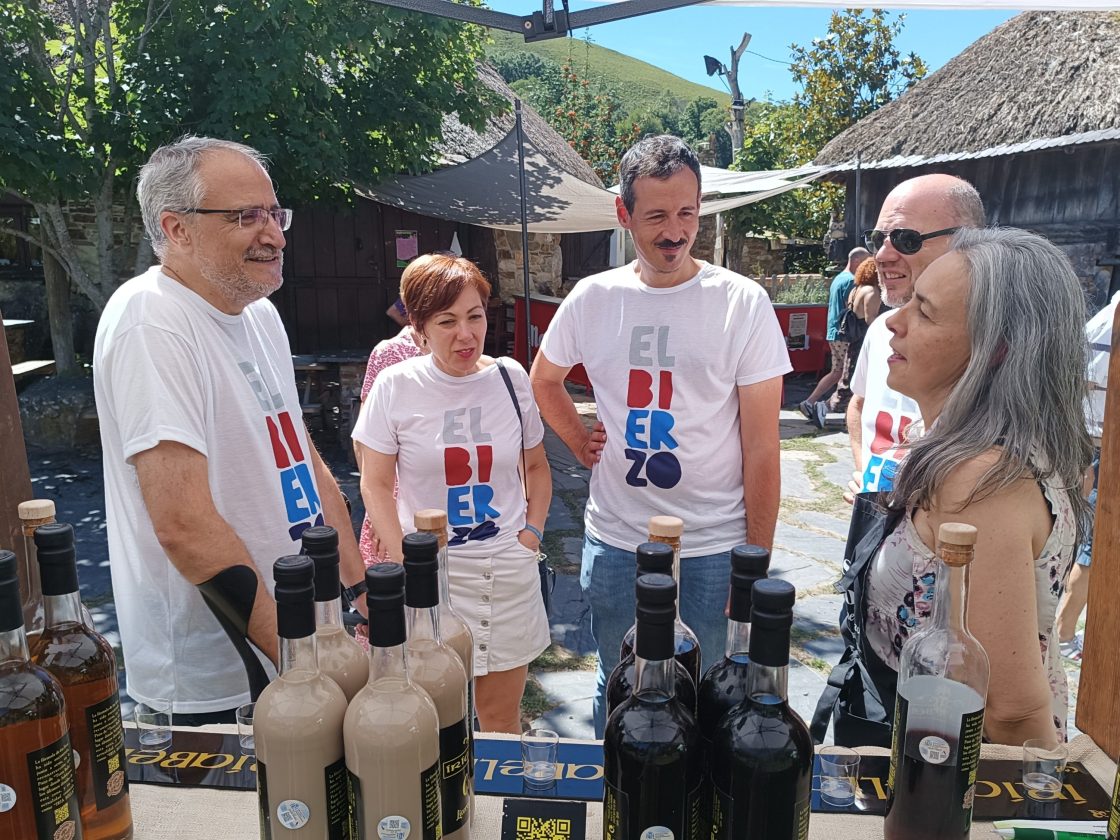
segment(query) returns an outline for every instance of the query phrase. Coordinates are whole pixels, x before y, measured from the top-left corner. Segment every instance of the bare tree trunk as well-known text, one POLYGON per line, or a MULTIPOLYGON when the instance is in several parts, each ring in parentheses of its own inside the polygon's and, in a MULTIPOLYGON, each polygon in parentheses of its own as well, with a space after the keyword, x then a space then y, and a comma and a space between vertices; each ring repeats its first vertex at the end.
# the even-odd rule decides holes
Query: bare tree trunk
POLYGON ((55 257, 45 251, 43 262, 50 331, 56 370, 59 376, 74 375, 78 370, 74 348, 70 281, 63 267, 55 257))
MULTIPOLYGON (((54 248, 63 267, 74 283, 91 301, 99 312, 103 310, 109 296, 103 289, 100 283, 90 276, 79 259, 77 249, 70 235, 61 206, 56 200, 48 203, 35 202, 34 206, 40 218, 46 240, 54 248)), ((110 290, 114 283, 110 280, 110 290)))

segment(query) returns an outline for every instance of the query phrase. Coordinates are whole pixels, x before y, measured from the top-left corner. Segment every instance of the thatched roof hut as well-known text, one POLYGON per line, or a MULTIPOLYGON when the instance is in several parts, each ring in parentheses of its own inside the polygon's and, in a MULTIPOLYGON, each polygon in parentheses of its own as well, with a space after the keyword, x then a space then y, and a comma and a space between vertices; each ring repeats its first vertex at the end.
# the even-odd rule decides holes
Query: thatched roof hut
POLYGON ((962 153, 996 152, 1000 147, 1063 137, 1070 145, 1102 138, 1083 136, 1111 132, 1111 139, 1120 139, 1120 13, 1032 12, 1014 17, 974 44, 913 88, 836 137, 821 150, 814 163, 835 164, 854 160, 859 152, 863 166, 882 166, 893 158, 915 156, 927 158, 949 154, 959 159, 962 153))
POLYGON ((931 172, 949 172, 974 183, 984 201, 989 223, 1027 228, 1046 236, 1065 250, 1090 295, 1100 304, 1120 287, 1120 138, 1120 13, 1030 12, 1009 20, 901 96, 837 136, 821 150, 814 163, 840 165, 830 178, 846 182, 845 237, 848 248, 858 242, 860 231, 873 226, 886 193, 904 179, 931 172))

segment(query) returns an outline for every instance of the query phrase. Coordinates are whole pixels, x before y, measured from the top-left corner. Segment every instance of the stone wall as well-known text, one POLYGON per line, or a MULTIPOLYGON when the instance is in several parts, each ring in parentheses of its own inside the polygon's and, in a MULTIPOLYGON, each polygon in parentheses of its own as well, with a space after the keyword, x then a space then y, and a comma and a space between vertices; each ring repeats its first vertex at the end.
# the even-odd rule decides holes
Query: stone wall
POLYGON ((774 240, 758 237, 731 237, 728 242, 728 267, 741 274, 753 277, 781 274, 785 268, 785 245, 779 240, 774 240))
MULTIPOLYGON (((562 296, 567 290, 563 287, 562 268, 561 238, 559 234, 529 233, 529 263, 531 292, 551 296, 562 296)), ((497 259, 499 288, 493 291, 503 300, 508 301, 523 294, 524 285, 522 263, 521 233, 516 231, 493 230, 497 259)))

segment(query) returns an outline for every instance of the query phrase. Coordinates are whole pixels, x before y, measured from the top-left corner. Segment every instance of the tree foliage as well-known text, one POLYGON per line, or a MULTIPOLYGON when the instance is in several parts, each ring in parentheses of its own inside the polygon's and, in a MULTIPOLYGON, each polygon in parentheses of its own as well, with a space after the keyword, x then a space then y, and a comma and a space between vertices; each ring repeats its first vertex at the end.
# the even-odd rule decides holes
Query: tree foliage
POLYGON ((619 119, 619 102, 609 93, 595 90, 588 79, 580 75, 571 64, 565 64, 562 70, 563 87, 559 102, 550 110, 545 112, 546 119, 592 167, 605 185, 617 182, 618 166, 624 153, 640 136, 639 126, 619 119))
POLYGON ((479 128, 498 103, 475 75, 475 61, 482 55, 482 29, 351 0, 67 0, 0 0, 0 135, 6 154, 0 157, 0 186, 25 196, 41 218, 45 247, 59 259, 77 285, 99 308, 140 258, 120 242, 120 225, 127 230, 135 223, 134 178, 139 165, 155 147, 184 133, 207 134, 247 142, 271 157, 278 191, 286 203, 325 197, 345 197, 353 184, 369 184, 388 172, 417 171, 434 164, 442 114, 456 111, 461 121, 479 128), (97 226, 96 260, 83 260, 69 233, 72 210, 93 211, 97 226))

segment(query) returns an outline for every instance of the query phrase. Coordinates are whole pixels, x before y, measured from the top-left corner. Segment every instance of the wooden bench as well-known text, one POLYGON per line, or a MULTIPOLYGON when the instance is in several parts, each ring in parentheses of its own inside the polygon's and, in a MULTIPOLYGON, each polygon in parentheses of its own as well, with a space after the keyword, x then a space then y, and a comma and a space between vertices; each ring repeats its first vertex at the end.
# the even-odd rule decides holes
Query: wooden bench
POLYGON ((50 374, 55 371, 55 360, 30 360, 16 363, 12 365, 12 372, 14 381, 18 382, 22 379, 34 376, 41 376, 50 374))

